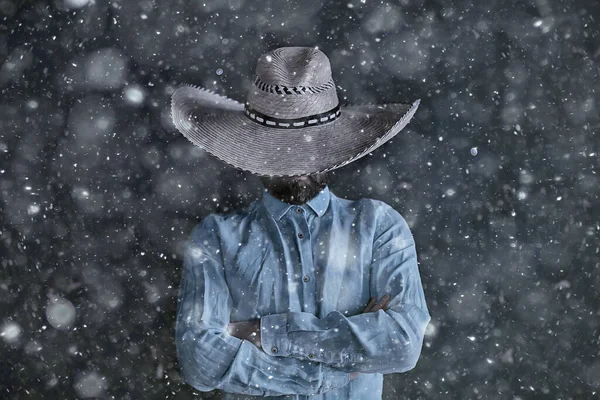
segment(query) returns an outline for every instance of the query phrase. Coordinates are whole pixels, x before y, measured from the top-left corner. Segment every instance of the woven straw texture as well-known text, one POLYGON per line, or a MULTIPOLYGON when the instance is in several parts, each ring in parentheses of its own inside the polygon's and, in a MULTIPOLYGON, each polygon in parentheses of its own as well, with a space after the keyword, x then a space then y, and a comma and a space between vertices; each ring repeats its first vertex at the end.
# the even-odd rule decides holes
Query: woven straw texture
POLYGON ((411 105, 397 104, 348 106, 341 109, 338 118, 315 117, 326 112, 337 117, 338 98, 329 60, 326 55, 317 48, 307 47, 281 47, 261 55, 257 62, 255 79, 247 97, 248 116, 243 105, 233 100, 193 86, 185 86, 176 90, 172 97, 172 118, 177 129, 194 144, 234 167, 262 176, 297 176, 329 171, 343 166, 364 156, 377 148, 401 131, 411 119, 418 108, 419 99, 411 105), (299 129, 287 129, 292 121, 299 129), (323 118, 323 124, 316 125, 323 118))
POLYGON ((268 84, 291 86, 318 86, 326 83, 331 80, 332 76, 330 63, 328 57, 321 51, 316 48, 308 47, 281 47, 273 50, 260 56, 256 66, 256 75, 264 82, 268 84))
POLYGON ((405 104, 365 105, 343 107, 339 118, 327 124, 292 130, 267 127, 252 121, 245 116, 243 104, 203 89, 190 86, 184 86, 177 89, 172 96, 172 119, 178 130, 190 141, 233 167, 261 176, 297 176, 330 171, 348 164, 368 154, 390 140, 407 125, 418 108, 419 100, 410 105, 405 104))

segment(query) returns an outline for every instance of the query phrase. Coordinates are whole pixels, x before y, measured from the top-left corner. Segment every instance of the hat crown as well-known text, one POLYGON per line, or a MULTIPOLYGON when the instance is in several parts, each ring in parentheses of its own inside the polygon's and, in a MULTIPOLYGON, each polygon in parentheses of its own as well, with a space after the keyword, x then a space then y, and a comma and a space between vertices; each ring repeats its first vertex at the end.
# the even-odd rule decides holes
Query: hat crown
POLYGON ((268 84, 292 87, 303 86, 316 86, 324 84, 328 82, 332 79, 331 68, 328 57, 316 47, 280 47, 264 54, 258 59, 256 70, 256 76, 262 81, 268 84))

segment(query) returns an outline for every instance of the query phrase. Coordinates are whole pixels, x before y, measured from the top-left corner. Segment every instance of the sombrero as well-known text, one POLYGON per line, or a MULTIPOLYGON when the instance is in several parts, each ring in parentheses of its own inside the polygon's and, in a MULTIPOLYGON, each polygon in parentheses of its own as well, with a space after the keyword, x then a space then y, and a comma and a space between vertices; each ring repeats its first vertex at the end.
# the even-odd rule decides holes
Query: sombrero
POLYGON ((419 106, 419 100, 414 101, 412 105, 399 103, 340 106, 328 57, 316 47, 281 47, 261 55, 258 61, 252 87, 244 104, 201 88, 186 85, 179 88, 172 95, 172 118, 175 126, 188 140, 229 165, 262 176, 298 176, 330 171, 348 164, 370 153, 398 134, 409 122, 419 106))

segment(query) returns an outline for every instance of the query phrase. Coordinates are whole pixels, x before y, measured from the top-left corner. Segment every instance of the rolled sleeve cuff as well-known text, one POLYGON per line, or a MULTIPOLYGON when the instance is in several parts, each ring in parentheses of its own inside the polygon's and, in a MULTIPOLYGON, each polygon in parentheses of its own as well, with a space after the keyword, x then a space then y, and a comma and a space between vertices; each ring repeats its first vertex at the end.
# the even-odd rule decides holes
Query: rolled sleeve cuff
POLYGON ((260 321, 261 343, 263 350, 268 354, 274 356, 286 357, 290 355, 290 344, 287 335, 288 318, 286 313, 279 314, 272 314, 261 317, 260 321))

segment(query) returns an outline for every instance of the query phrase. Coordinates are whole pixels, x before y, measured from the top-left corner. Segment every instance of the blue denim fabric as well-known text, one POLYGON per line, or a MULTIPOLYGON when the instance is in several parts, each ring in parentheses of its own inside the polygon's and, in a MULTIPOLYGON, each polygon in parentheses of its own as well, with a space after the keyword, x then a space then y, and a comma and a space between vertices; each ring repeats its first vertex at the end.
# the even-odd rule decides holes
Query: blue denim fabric
POLYGON ((281 202, 265 190, 262 197, 246 207, 227 214, 209 214, 195 227, 185 245, 183 271, 179 295, 176 331, 177 354, 185 381, 200 391, 223 390, 222 399, 246 399, 255 396, 273 396, 279 399, 382 399, 383 374, 406 372, 414 367, 420 355, 425 329, 430 319, 419 274, 414 240, 405 219, 385 202, 365 198, 353 201, 337 197, 327 187, 308 203, 299 206, 281 202), (251 320, 260 317, 262 350, 250 342, 231 336, 227 331, 228 322, 251 320), (371 297, 380 298, 388 292, 392 296, 388 309, 367 313, 362 312, 371 297), (362 372, 356 379, 349 381, 349 372, 362 372))

